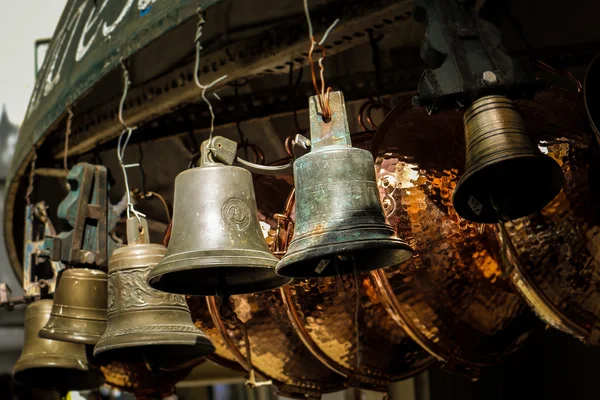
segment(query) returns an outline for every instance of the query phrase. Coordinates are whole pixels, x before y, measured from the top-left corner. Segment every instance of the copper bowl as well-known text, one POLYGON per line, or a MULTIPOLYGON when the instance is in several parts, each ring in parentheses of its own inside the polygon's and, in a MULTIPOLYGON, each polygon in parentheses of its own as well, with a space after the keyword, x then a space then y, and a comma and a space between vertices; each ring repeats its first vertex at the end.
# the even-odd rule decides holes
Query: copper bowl
POLYGON ((308 396, 317 397, 324 393, 341 390, 345 387, 343 377, 330 370, 311 354, 301 341, 288 318, 279 290, 274 290, 253 294, 232 296, 229 305, 240 321, 221 318, 221 306, 214 297, 207 297, 207 301, 214 325, 220 330, 221 336, 240 364, 249 372, 250 368, 246 354, 246 342, 240 322, 244 325, 247 332, 251 350, 252 366, 259 376, 256 381, 271 380, 278 394, 287 397, 304 398, 308 396))
POLYGON ((381 198, 389 221, 415 251, 413 258, 403 265, 372 272, 377 291, 391 316, 404 327, 411 337, 449 369, 477 377, 483 367, 497 363, 505 356, 517 350, 540 324, 529 310, 520 295, 513 290, 508 279, 503 278, 502 270, 498 262, 500 253, 494 230, 465 220, 458 216, 451 204, 451 195, 464 165, 464 135, 461 112, 449 112, 428 116, 424 110, 414 109, 406 102, 395 109, 382 124, 373 140, 377 155, 376 166, 381 198))
POLYGON ((208 336, 215 347, 215 352, 206 356, 206 358, 215 363, 226 368, 239 371, 246 370, 238 363, 236 358, 224 340, 217 326, 214 324, 205 299, 204 297, 195 296, 186 298, 192 317, 195 326, 202 331, 208 336))
POLYGON ((434 360, 418 346, 388 314, 376 293, 368 273, 359 273, 356 277, 352 275, 314 279, 299 280, 281 289, 290 319, 306 346, 327 366, 347 378, 349 386, 385 392, 391 382, 408 378, 428 368, 434 360))
POLYGON ((509 239, 507 249, 508 257, 515 267, 511 274, 511 278, 539 316, 549 324, 590 344, 600 345, 600 207, 600 186, 597 181, 600 176, 600 151, 587 121, 582 100, 577 94, 556 90, 550 93, 540 93, 534 101, 521 104, 530 133, 539 141, 542 148, 562 166, 565 177, 563 189, 556 198, 540 212, 506 224, 509 239))

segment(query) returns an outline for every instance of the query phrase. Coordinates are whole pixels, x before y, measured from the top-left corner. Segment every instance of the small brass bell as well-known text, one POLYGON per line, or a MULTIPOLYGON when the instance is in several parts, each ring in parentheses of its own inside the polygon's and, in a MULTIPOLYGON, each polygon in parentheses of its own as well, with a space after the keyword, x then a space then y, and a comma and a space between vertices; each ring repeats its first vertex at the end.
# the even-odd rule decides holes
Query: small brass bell
POLYGON ((30 304, 27 308, 25 318, 25 340, 22 354, 15 364, 12 372, 14 380, 21 384, 40 389, 57 390, 61 392, 72 390, 82 390, 91 389, 101 386, 104 382, 104 377, 100 372, 90 367, 86 354, 85 345, 39 338, 38 333, 48 320, 52 309, 53 300, 41 300, 30 304))
POLYGON ((277 274, 289 277, 318 277, 372 270, 400 264, 410 258, 413 252, 410 246, 396 236, 394 229, 386 222, 377 187, 373 158, 370 152, 352 147, 343 95, 340 91, 329 94, 332 119, 326 123, 319 112, 317 95, 310 98, 311 152, 299 158, 294 162, 294 173, 296 192, 296 218, 293 236, 286 254, 277 265, 277 274))
POLYGON ((202 357, 215 351, 214 347, 208 338, 193 325, 187 303, 183 296, 161 292, 147 286, 147 274, 164 256, 166 248, 159 244, 149 244, 149 233, 146 220, 134 217, 127 220, 127 231, 128 245, 115 250, 109 261, 108 274, 108 298, 107 329, 94 348, 94 355, 102 364, 106 361, 131 362, 145 362, 152 368, 158 370, 168 370, 181 368, 199 361, 202 357))
POLYGON ((453 194, 453 205, 459 215, 468 220, 481 223, 492 223, 519 218, 540 210, 554 198, 561 190, 564 178, 561 167, 550 157, 543 154, 526 131, 523 119, 515 103, 506 97, 494 95, 480 98, 471 105, 464 115, 466 150, 466 165, 465 172, 457 184, 453 194))
POLYGON ((54 296, 54 302, 49 321, 40 331, 39 336, 43 338, 91 345, 95 345, 106 329, 107 274, 98 270, 69 268, 62 273, 54 296))
MULTIPOLYGON (((183 172, 176 177, 172 232, 166 256, 149 274, 149 286, 162 291, 190 295, 215 295, 220 293, 237 294, 263 291, 276 288, 288 283, 289 279, 276 275, 275 270, 278 260, 269 250, 258 221, 256 201, 251 173, 243 168, 214 162, 207 140, 202 144, 200 166, 183 172)), ((216 136, 212 142, 221 152, 228 142, 216 136)))

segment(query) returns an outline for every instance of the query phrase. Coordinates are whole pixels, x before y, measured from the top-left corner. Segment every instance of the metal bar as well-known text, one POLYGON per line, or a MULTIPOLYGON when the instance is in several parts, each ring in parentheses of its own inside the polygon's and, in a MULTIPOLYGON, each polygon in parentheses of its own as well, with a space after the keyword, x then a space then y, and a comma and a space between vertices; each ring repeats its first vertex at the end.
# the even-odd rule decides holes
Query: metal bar
MULTIPOLYGON (((304 16, 300 15, 293 21, 289 21, 251 38, 235 43, 220 50, 201 57, 202 82, 210 82, 226 74, 228 78, 220 83, 219 87, 242 78, 288 73, 290 61, 297 68, 308 65, 307 53, 308 43, 304 16)), ((343 51, 369 40, 365 31, 372 30, 377 34, 398 30, 410 20, 413 3, 407 0, 374 0, 366 4, 360 1, 339 0, 330 3, 312 12, 313 20, 329 20, 331 15, 339 15, 345 18, 329 36, 326 47, 329 55, 343 51)), ((194 61, 130 91, 125 118, 131 125, 139 125, 163 115, 184 104, 198 102, 201 94, 193 81, 194 61)), ((74 118, 68 155, 81 154, 117 136, 123 130, 114 112, 120 99, 116 98, 106 104, 74 118)), ((54 157, 62 159, 64 149, 54 149, 54 157)))

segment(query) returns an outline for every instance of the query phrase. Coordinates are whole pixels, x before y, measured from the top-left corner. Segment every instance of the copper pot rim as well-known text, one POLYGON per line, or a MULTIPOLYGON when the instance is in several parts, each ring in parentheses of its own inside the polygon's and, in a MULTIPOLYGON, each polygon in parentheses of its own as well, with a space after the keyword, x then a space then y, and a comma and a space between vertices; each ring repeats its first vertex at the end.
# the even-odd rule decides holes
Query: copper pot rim
MULTIPOLYGON (((255 366, 252 367, 258 375, 269 378, 278 392, 290 397, 295 398, 301 395, 312 395, 317 396, 321 394, 329 393, 342 390, 346 387, 342 379, 333 383, 320 385, 319 389, 315 389, 299 386, 291 385, 272 378, 255 366)), ((207 296, 206 298, 210 315, 212 320, 225 344, 229 350, 236 359, 241 367, 248 372, 251 369, 246 358, 233 342, 231 338, 228 334, 225 326, 218 313, 218 307, 215 296, 207 296)))
MULTIPOLYGON (((291 298, 291 293, 289 285, 284 287, 280 288, 284 305, 285 305, 288 316, 296 332, 300 337, 303 343, 316 358, 323 364, 333 371, 347 379, 352 381, 351 387, 358 387, 373 390, 380 390, 392 382, 399 381, 413 377, 430 368, 437 360, 432 357, 420 366, 404 373, 390 376, 389 382, 375 378, 359 374, 343 366, 336 362, 324 352, 319 347, 310 336, 308 332, 303 326, 299 314, 293 305, 291 298)), ((405 329, 400 323, 400 329, 405 329)))

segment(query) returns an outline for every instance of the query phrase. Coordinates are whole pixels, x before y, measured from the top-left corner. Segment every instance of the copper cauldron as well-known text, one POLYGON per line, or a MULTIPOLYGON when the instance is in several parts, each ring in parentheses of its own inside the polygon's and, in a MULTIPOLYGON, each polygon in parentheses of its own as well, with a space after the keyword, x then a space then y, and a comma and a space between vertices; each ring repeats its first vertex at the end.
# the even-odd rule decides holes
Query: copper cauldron
POLYGON ((524 111, 526 123, 532 126, 531 132, 538 140, 543 151, 560 163, 565 175, 565 183, 562 191, 543 211, 505 224, 510 239, 506 243, 507 257, 515 265, 510 277, 539 316, 549 324, 590 344, 600 345, 600 212, 599 206, 600 202, 600 151, 587 122, 582 101, 575 93, 555 90, 551 93, 543 93, 537 96, 534 102, 524 103, 521 107, 524 111))
POLYGON ((449 369, 477 377, 481 368, 499 362, 503 357, 519 348, 539 323, 528 309, 520 295, 511 288, 509 280, 505 279, 498 260, 500 252, 493 228, 469 222, 459 217, 451 204, 451 196, 464 164, 464 138, 462 113, 450 112, 429 116, 423 110, 415 109, 405 102, 392 111, 379 128, 374 138, 372 147, 377 155, 376 167, 381 198, 388 220, 415 250, 414 256, 402 270, 396 267, 379 270, 372 273, 376 289, 392 317, 405 328, 408 334, 449 369))

